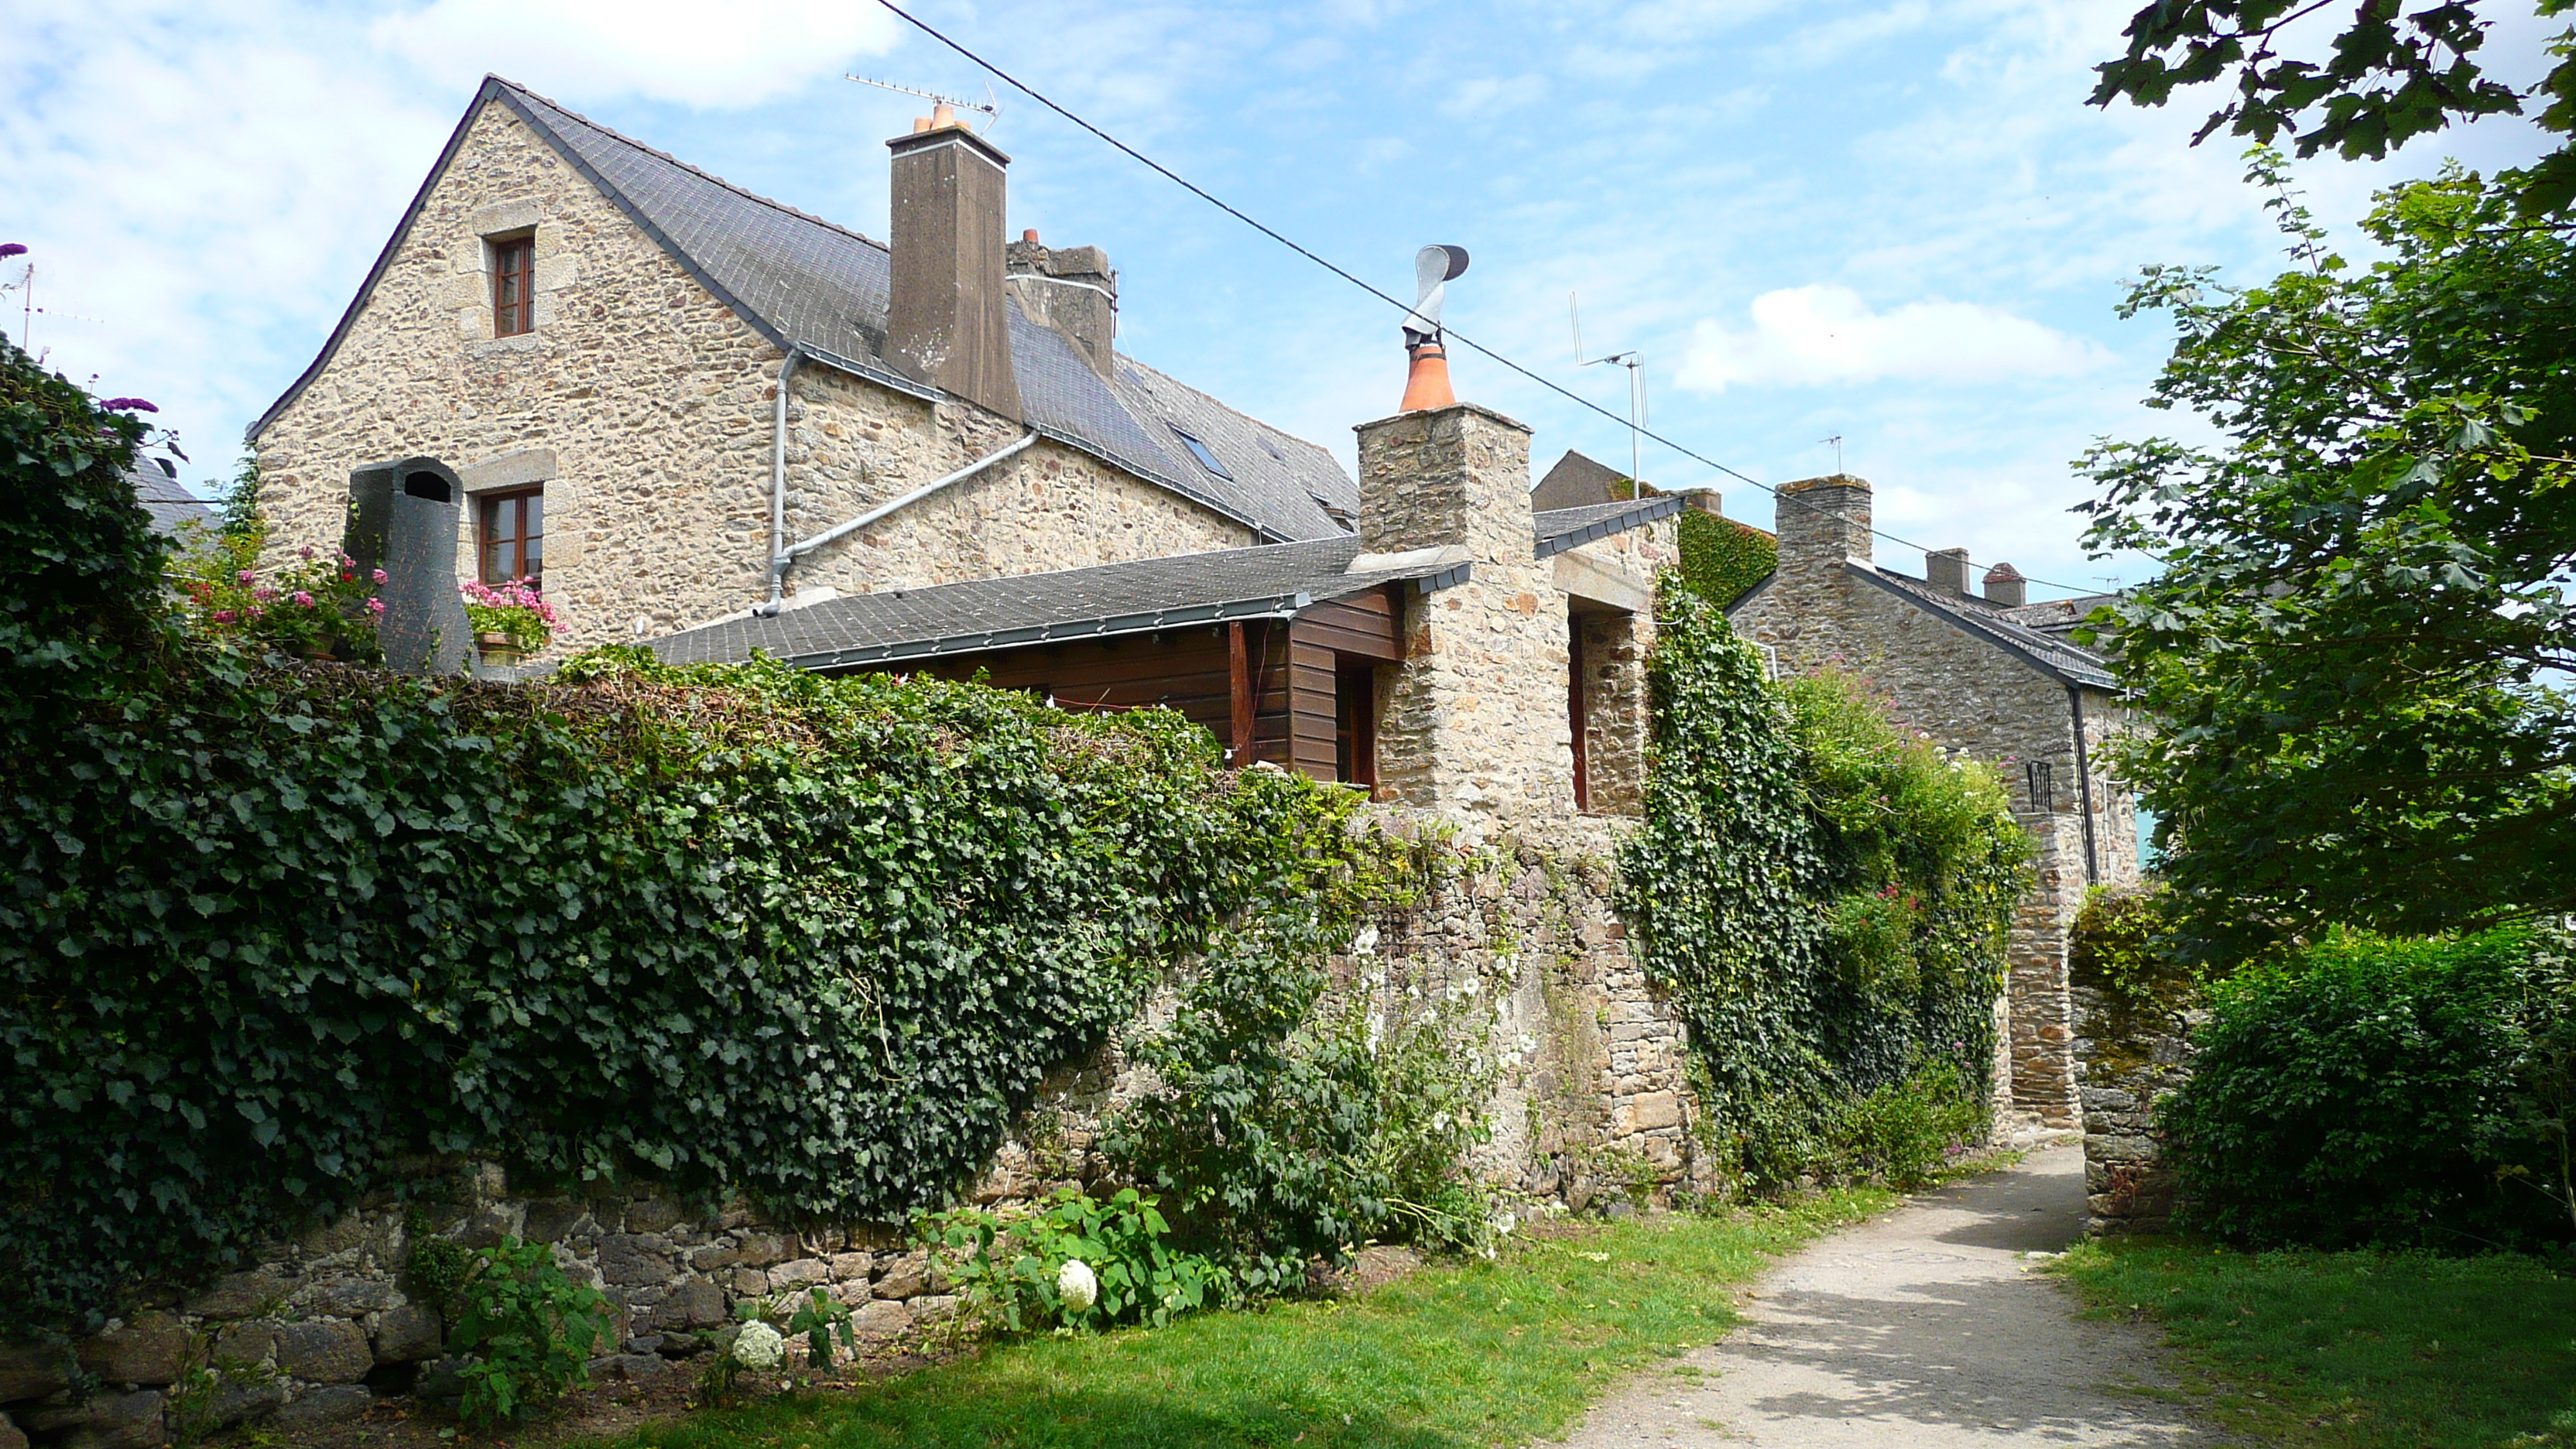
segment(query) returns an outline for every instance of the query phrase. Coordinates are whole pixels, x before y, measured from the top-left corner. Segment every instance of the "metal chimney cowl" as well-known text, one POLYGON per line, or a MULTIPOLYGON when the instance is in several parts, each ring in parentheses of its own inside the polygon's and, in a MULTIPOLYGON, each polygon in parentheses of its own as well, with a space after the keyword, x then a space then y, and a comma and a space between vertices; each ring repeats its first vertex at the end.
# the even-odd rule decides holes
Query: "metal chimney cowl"
POLYGON ((366 567, 379 549, 388 580, 380 595, 386 608, 377 630, 388 668, 409 673, 452 674, 463 670, 474 653, 472 628, 459 595, 456 571, 463 486, 456 472, 434 458, 416 457, 354 470, 351 477, 351 524, 344 550, 366 567), (375 518, 383 519, 381 534, 369 536, 375 518))
POLYGON ((1024 416, 1011 353, 1004 233, 1008 156, 950 118, 919 123, 914 133, 892 139, 890 216, 891 292, 884 358, 897 371, 1014 420, 1024 416))

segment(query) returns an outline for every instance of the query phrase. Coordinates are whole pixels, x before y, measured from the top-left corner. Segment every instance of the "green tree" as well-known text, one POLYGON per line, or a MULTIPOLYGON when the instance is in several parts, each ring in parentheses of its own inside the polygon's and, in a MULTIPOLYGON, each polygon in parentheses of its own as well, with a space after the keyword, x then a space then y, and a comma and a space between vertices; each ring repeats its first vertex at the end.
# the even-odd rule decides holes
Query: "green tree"
MULTIPOLYGON (((2290 26, 2329 7, 2324 0, 2155 0, 2132 16, 2125 55, 2096 67, 2101 78, 2090 102, 2105 106, 2122 97, 2144 106, 2162 106, 2176 90, 2232 76, 2236 97, 2208 116, 2193 144, 2225 127, 2264 146, 2289 132, 2302 158, 2330 149, 2349 159, 2383 157, 2390 148, 2459 120, 2537 109, 2537 124, 2566 138, 2576 130, 2576 31, 2560 33, 2549 49, 2561 60, 2539 83, 2519 91, 2486 75, 2480 56, 2490 23, 2472 0, 2448 0, 2404 15, 2400 0, 2356 0, 2347 24, 2317 58, 2285 57, 2280 48, 2290 26)), ((2555 211, 2576 200, 2576 155, 2563 140, 2560 149, 2507 180, 2525 210, 2555 211)), ((2538 0, 2539 14, 2562 15, 2576 0, 2538 0)))
MULTIPOLYGON (((2387 258, 2359 269, 2323 249, 2323 234, 2285 191, 2275 205, 2299 266, 2259 288, 2229 289, 2206 268, 2149 268, 2121 310, 2167 312, 2181 334, 2149 403, 2197 412, 2224 440, 2209 448, 2160 439, 2097 445, 2077 466, 2101 487, 2088 540, 2097 550, 2143 549, 2164 571, 2096 621, 2118 643, 2117 669, 2162 729, 2128 749, 2124 764, 2153 806, 2188 939, 2227 956, 2334 921, 2400 932, 2434 931, 2576 906, 2576 635, 2567 589, 2576 560, 2576 260, 2566 228, 2518 221, 2511 190, 2455 169, 2383 194, 2363 227, 2387 258)), ((2258 151, 2252 179, 2279 188, 2279 157, 2258 151)))

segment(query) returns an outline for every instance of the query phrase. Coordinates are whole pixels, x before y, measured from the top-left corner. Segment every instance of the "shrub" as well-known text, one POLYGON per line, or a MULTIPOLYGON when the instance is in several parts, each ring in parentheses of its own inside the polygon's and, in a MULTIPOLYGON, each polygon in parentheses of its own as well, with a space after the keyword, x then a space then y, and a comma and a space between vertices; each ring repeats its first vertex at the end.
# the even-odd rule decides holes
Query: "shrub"
POLYGON ((1172 1317, 1231 1297, 1236 1287, 1226 1270, 1199 1254, 1173 1252, 1165 1240, 1171 1229, 1158 1209, 1158 1199, 1125 1187, 1103 1202, 1067 1187, 1025 1215, 1005 1219, 977 1209, 958 1209, 921 1219, 917 1230, 934 1251, 956 1264, 958 1281, 973 1310, 1013 1332, 1047 1327, 1084 1331, 1124 1323, 1164 1324, 1172 1317))
POLYGON ((590 1287, 573 1283, 561 1270, 549 1246, 510 1239, 482 1251, 462 1290, 462 1307, 450 1344, 473 1360, 462 1372, 465 1387, 459 1414, 469 1423, 489 1425, 515 1417, 588 1382, 586 1362, 609 1331, 610 1313, 605 1297, 590 1287))
POLYGON ((1984 1135, 1994 1049, 1991 1005, 2002 987, 2005 928, 2027 877, 2028 842, 1987 769, 1897 732, 1858 681, 1838 673, 1771 684, 1763 660, 1700 594, 1669 579, 1661 591, 1654 661, 1654 752, 1644 825, 1620 849, 1621 902, 1647 970, 1689 1024, 1707 1147, 1745 1189, 1774 1193, 1810 1176, 1922 1172, 1931 1135, 1948 1146, 1984 1135))
POLYGON ((2460 1251, 2566 1235, 2562 1112, 2553 1142, 2540 1105, 2547 1059, 2539 1046, 2576 1015, 2576 998, 2563 971, 2563 939, 2527 926, 2458 939, 2402 940, 2340 931, 2275 965, 2250 968, 2214 988, 2190 1078, 2160 1112, 2168 1158, 2181 1176, 2184 1220, 2227 1237, 2265 1246, 2391 1243, 2460 1251))

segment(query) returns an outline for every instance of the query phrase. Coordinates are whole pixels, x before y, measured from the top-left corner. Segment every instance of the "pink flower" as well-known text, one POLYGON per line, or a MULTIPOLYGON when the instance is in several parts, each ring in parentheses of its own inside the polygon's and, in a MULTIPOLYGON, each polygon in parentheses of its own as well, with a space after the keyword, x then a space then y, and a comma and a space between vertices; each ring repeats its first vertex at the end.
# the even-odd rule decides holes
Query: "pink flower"
POLYGON ((300 551, 300 556, 306 560, 311 560, 316 556, 316 552, 314 548, 310 546, 305 546, 300 551))
POLYGON ((389 583, 389 577, 385 570, 378 568, 372 572, 372 582, 379 586, 389 583))
POLYGON ((245 569, 237 572, 236 579, 239 584, 248 585, 253 582, 255 576, 252 570, 245 569))
POLYGON ((247 619, 256 619, 262 616, 263 611, 255 604, 245 609, 243 617, 247 619))
POLYGON ((254 599, 265 602, 274 598, 277 591, 272 587, 264 586, 253 590, 254 599))
POLYGON ((214 622, 221 624, 231 624, 237 621, 238 615, 234 610, 218 610, 212 616, 214 622))
POLYGON ((381 598, 371 598, 367 600, 367 607, 371 614, 381 616, 385 611, 385 606, 381 598))
POLYGON ((311 607, 315 601, 312 594, 306 591, 298 590, 291 597, 298 606, 311 607))

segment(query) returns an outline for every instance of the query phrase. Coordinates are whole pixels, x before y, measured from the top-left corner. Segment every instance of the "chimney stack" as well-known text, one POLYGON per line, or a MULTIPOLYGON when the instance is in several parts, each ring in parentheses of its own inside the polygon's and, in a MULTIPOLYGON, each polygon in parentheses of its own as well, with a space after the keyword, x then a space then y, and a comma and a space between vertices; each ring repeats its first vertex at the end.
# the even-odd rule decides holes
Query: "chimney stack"
POLYGON ((1781 574, 1786 578, 1839 570, 1844 560, 1871 561, 1871 486, 1866 480, 1844 473, 1786 483, 1778 487, 1775 520, 1781 574))
POLYGON ((1987 601, 2003 607, 2016 608, 2027 604, 2027 581, 2008 561, 1993 566, 1983 577, 1983 592, 1987 601))
POLYGON ((959 123, 949 107, 941 104, 908 135, 891 139, 891 295, 885 347, 886 361, 900 372, 1016 420, 1023 416, 1010 348, 1004 237, 1007 156, 959 123))
POLYGON ((1047 248, 1032 228, 1006 248, 1009 289, 1025 315, 1054 328, 1072 341, 1103 379, 1114 379, 1118 281, 1101 247, 1047 248))
POLYGON ((1963 596, 1968 594, 1969 551, 1963 547, 1926 552, 1925 580, 1936 589, 1963 596))

